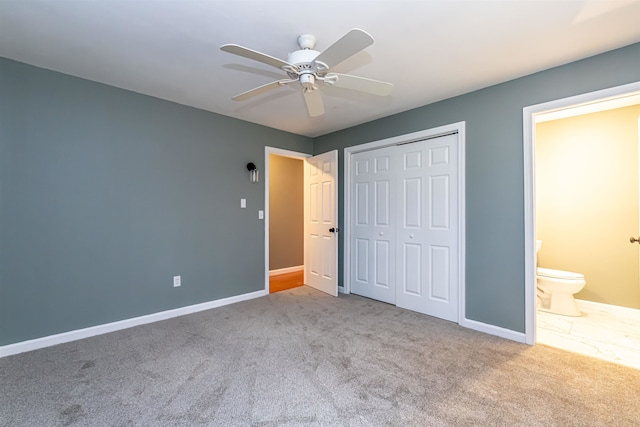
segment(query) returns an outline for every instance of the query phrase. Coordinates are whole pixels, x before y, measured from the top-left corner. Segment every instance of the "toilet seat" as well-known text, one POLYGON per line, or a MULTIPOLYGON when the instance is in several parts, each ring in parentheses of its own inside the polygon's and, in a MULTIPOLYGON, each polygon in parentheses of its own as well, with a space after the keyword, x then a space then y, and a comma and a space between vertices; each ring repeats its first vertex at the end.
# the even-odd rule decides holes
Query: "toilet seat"
POLYGON ((537 275, 543 277, 555 279, 568 280, 580 280, 578 281, 584 280, 584 275, 577 273, 558 270, 540 267, 537 267, 537 275))

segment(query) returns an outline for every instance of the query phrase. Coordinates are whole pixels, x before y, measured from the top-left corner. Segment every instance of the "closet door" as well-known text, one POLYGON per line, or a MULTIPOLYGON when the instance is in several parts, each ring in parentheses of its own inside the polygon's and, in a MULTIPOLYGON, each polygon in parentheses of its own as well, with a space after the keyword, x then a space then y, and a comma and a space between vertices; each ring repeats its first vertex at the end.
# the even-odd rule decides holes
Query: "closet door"
POLYGON ((351 243, 351 289, 353 293, 385 302, 395 304, 396 298, 396 290, 394 285, 396 273, 395 268, 396 241, 395 237, 396 217, 396 195, 393 190, 395 185, 394 170, 396 166, 394 165, 396 146, 351 155, 351 168, 353 175, 351 186, 351 243))
POLYGON ((396 257, 396 275, 397 281, 396 302, 397 306, 452 321, 458 321, 457 232, 458 226, 457 161, 458 135, 455 134, 398 146, 399 166, 395 175, 397 179, 398 209, 396 257))

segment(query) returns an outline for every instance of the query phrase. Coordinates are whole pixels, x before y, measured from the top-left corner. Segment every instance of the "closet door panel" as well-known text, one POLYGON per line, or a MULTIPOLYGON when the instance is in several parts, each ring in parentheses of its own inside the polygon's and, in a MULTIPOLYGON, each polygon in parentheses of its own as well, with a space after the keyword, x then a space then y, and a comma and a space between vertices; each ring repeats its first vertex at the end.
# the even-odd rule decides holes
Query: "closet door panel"
POLYGON ((398 248, 397 252, 398 262, 403 267, 397 270, 397 280, 398 284, 396 302, 398 306, 448 320, 458 321, 458 298, 456 261, 457 257, 457 172, 457 135, 448 135, 398 147, 402 166, 398 172, 398 192, 400 196, 398 203, 398 216, 403 219, 398 223, 397 232, 398 248))
POLYGON ((351 272, 351 292, 388 303, 395 303, 395 196, 393 192, 393 148, 385 148, 352 155, 351 167, 354 172, 352 187, 351 213, 353 217, 350 222, 351 226, 352 267, 351 272))

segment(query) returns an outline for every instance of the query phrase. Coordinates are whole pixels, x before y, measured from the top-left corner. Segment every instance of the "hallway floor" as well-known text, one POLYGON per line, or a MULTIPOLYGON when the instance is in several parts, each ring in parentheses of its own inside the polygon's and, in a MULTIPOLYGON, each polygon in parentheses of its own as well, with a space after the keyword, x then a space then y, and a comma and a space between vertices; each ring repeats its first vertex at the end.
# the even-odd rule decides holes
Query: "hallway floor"
POLYGON ((617 363, 640 370, 640 310, 625 309, 619 311, 615 306, 611 313, 604 304, 596 307, 578 300, 579 307, 582 313, 582 317, 572 317, 554 314, 537 310, 537 343, 543 344, 617 363))
POLYGON ((290 289, 304 285, 304 270, 294 272, 271 276, 270 275, 269 282, 269 292, 272 293, 278 292, 290 289))

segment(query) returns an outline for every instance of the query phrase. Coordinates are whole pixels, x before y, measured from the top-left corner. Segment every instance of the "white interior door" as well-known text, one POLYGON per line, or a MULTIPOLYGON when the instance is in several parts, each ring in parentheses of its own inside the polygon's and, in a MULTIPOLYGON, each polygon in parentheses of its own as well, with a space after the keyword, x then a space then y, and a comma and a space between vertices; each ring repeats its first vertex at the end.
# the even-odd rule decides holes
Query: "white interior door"
POLYGON ((399 213, 397 226, 396 265, 397 276, 396 304, 401 307, 451 321, 458 321, 458 271, 457 267, 458 253, 458 205, 458 176, 457 163, 458 135, 454 134, 399 146, 400 165, 397 176, 399 213))
POLYGON ((352 179, 351 186, 351 193, 350 244, 352 249, 350 256, 352 268, 350 270, 352 292, 367 297, 395 305, 395 246, 396 200, 395 181, 393 176, 396 146, 353 154, 351 160, 352 179))
POLYGON ((336 188, 338 180, 337 162, 338 152, 335 150, 307 159, 305 166, 305 272, 306 284, 334 296, 338 296, 337 269, 337 234, 338 228, 337 217, 337 193, 336 188))

